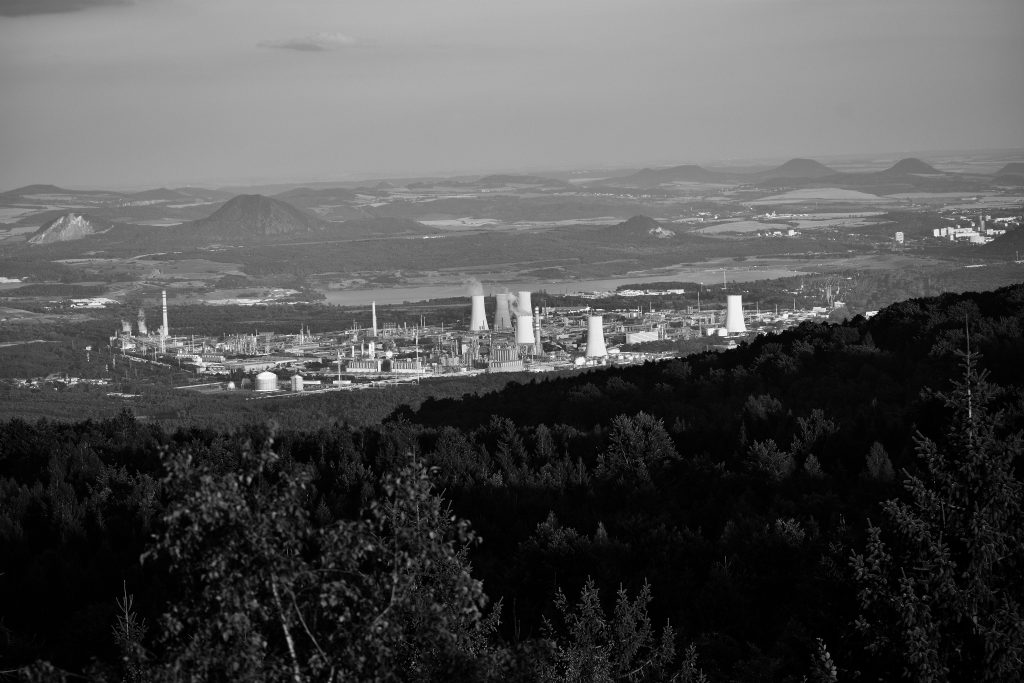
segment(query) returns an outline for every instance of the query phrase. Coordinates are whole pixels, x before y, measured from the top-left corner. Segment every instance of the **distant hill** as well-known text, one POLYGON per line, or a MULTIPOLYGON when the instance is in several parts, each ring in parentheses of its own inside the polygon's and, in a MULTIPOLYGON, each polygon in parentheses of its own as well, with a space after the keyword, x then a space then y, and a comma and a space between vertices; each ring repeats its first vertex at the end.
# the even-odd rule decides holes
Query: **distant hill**
POLYGON ((128 195, 129 199, 147 201, 180 201, 193 199, 192 197, 179 191, 163 188, 159 188, 133 193, 128 195))
POLYGON ((891 167, 879 173, 884 174, 891 175, 898 174, 939 174, 943 173, 919 159, 915 158, 906 158, 898 161, 891 167))
POLYGON ((662 239, 670 238, 675 236, 675 231, 664 227, 661 223, 649 217, 642 215, 638 215, 632 217, 627 220, 612 227, 611 230, 615 231, 621 234, 638 237, 652 237, 662 239))
POLYGON ((72 190, 49 184, 32 184, 4 192, 1 196, 8 197, 27 197, 37 195, 101 196, 116 197, 123 196, 119 193, 105 190, 72 190))
POLYGON ((598 185, 629 187, 652 188, 666 183, 677 182, 696 182, 703 183, 728 182, 734 178, 733 174, 709 170, 697 165, 681 165, 673 167, 658 169, 645 168, 630 175, 601 181, 598 185))
POLYGON ((316 204, 328 201, 349 201, 357 198, 357 192, 344 188, 315 188, 301 187, 273 195, 274 198, 301 205, 312 203, 316 204))
POLYGON ((58 218, 50 221, 43 225, 29 237, 28 242, 34 245, 38 245, 75 240, 110 230, 111 224, 91 217, 85 214, 73 213, 68 213, 58 218))
POLYGON ((1024 173, 1020 174, 1001 174, 992 179, 992 184, 1002 186, 1010 186, 1015 187, 1020 186, 1024 186, 1024 173))
POLYGON ((573 188, 571 184, 560 180, 538 176, 528 175, 498 174, 492 174, 481 178, 473 184, 477 186, 488 187, 497 187, 513 185, 550 187, 565 188, 573 188))
POLYGON ((13 197, 43 194, 67 194, 71 192, 55 185, 43 184, 32 184, 3 192, 2 195, 13 197))
POLYGON ((208 201, 225 201, 237 195, 233 193, 224 191, 198 187, 187 186, 185 187, 174 188, 173 191, 181 194, 190 199, 198 199, 208 201))
POLYGON ((994 174, 996 176, 1008 175, 1019 176, 1024 176, 1024 162, 1012 162, 1007 164, 994 174))
POLYGON ((180 229, 197 237, 221 239, 228 238, 269 237, 302 233, 319 232, 330 226, 327 222, 310 215, 283 201, 260 195, 239 195, 228 201, 209 217, 184 224, 180 229))
POLYGON ((775 168, 755 174, 762 179, 777 178, 791 178, 795 179, 806 178, 818 178, 837 174, 835 170, 815 160, 802 158, 794 158, 775 168))

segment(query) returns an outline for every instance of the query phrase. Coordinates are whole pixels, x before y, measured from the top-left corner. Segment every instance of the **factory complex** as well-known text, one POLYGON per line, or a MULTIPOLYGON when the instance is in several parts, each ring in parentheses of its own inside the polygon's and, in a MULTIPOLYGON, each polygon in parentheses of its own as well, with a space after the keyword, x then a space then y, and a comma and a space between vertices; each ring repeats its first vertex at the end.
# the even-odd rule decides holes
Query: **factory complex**
POLYGON ((388 323, 379 328, 375 301, 370 303, 370 326, 314 334, 304 327, 294 334, 260 333, 227 335, 219 338, 171 335, 165 291, 162 295, 162 324, 155 333, 148 329, 141 309, 136 324, 122 320, 120 331, 110 338, 112 348, 128 362, 155 363, 189 370, 209 381, 187 387, 205 391, 234 390, 251 392, 252 397, 359 388, 445 375, 511 372, 543 372, 635 363, 676 355, 667 345, 653 345, 657 350, 645 351, 644 343, 701 339, 707 348, 730 348, 751 334, 773 333, 804 320, 827 315, 825 308, 808 311, 766 311, 745 309, 741 294, 724 295, 725 308, 689 308, 684 311, 635 308, 620 310, 533 306, 531 291, 471 295, 469 320, 458 326, 432 325, 422 319, 415 325, 388 323))

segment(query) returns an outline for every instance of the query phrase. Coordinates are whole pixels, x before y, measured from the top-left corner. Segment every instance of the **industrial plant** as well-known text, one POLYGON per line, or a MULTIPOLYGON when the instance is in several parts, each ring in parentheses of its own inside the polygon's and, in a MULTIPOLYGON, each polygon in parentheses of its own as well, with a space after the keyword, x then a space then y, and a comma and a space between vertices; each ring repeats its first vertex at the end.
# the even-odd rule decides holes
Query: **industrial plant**
POLYGON ((469 319, 461 326, 432 325, 422 319, 414 325, 389 323, 378 327, 376 302, 370 302, 368 326, 313 333, 304 325, 295 334, 259 333, 225 335, 217 338, 172 334, 166 292, 161 293, 161 324, 155 334, 148 328, 144 309, 140 309, 134 328, 130 321, 122 321, 120 330, 109 339, 112 347, 127 363, 152 363, 185 369, 210 380, 189 386, 201 390, 250 391, 252 398, 317 391, 348 390, 447 375, 512 372, 545 372, 638 363, 673 355, 672 351, 644 350, 644 343, 681 340, 701 340, 707 349, 732 347, 749 335, 775 332, 808 317, 822 315, 824 310, 775 312, 745 309, 741 295, 726 294, 724 308, 691 307, 684 311, 644 309, 602 310, 590 306, 568 307, 535 306, 533 292, 525 291, 470 295, 469 319))

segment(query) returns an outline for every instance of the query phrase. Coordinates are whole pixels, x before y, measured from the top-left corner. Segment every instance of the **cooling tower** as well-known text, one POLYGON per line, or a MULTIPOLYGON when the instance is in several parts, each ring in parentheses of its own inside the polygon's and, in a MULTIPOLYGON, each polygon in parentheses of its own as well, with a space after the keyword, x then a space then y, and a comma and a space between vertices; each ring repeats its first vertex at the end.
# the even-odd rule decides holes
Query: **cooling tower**
POLYGON ((169 333, 167 303, 166 290, 162 290, 162 322, 161 337, 168 337, 169 333))
POLYGON ((508 330, 512 328, 511 314, 510 295, 507 293, 498 293, 496 296, 496 309, 494 319, 494 330, 508 330))
POLYGON ((518 294, 518 299, 516 305, 516 311, 518 315, 530 316, 532 312, 531 293, 530 291, 520 291, 518 294))
POLYGON ((602 358, 608 356, 605 342, 603 328, 603 316, 597 315, 589 316, 588 321, 587 350, 585 355, 589 358, 602 358))
POLYGON ((488 326, 485 315, 485 299, 484 295, 472 295, 472 308, 470 326, 469 328, 471 332, 488 330, 488 326))
POLYGON ((122 333, 130 335, 131 333, 131 323, 122 319, 121 324, 122 333))
MULTIPOLYGON (((533 326, 533 316, 528 314, 517 316, 516 333, 516 343, 533 345, 535 342, 535 338, 533 326)), ((519 300, 521 305, 522 299, 519 300)))
POLYGON ((139 336, 144 336, 148 334, 146 323, 145 315, 143 310, 141 307, 138 312, 138 316, 137 321, 139 336))
POLYGON ((743 314, 742 299, 742 295, 727 295, 727 311, 725 327, 728 334, 742 334, 747 332, 743 314))

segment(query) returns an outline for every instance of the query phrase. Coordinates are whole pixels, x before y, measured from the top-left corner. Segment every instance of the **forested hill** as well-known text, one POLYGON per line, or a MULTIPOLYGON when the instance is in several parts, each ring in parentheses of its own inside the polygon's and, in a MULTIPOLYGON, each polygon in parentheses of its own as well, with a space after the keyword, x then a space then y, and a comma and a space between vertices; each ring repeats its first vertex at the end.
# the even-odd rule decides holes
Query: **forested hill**
POLYGON ((995 291, 908 301, 843 325, 809 324, 734 350, 629 369, 606 370, 401 410, 380 425, 358 428, 335 424, 309 431, 282 431, 263 426, 167 432, 125 413, 116 419, 68 424, 11 420, 0 424, 0 668, 31 680, 190 680, 719 681, 955 680, 999 681, 1023 679, 1024 458, 1020 435, 1024 425, 1024 284, 995 291))

